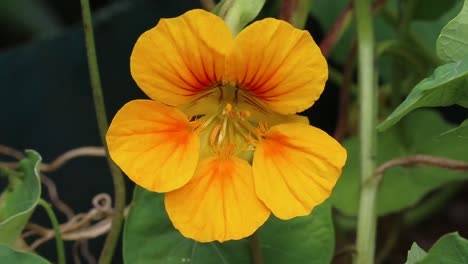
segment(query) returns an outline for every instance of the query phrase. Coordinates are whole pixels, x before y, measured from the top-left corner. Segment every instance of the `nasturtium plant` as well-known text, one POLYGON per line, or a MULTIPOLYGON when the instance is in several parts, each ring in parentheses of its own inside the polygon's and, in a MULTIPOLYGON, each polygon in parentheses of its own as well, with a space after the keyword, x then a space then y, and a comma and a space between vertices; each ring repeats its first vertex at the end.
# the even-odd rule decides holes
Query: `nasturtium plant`
MULTIPOLYGON (((250 245, 249 238, 235 241, 202 243, 184 237, 173 227, 164 207, 164 195, 147 191, 141 187, 136 187, 124 230, 123 249, 125 263, 137 263, 141 264, 152 263, 201 263, 205 264, 226 263, 251 263, 250 245)), ((310 215, 287 221, 282 221, 272 217, 257 232, 261 252, 266 263, 278 264, 285 263, 329 263, 333 257, 334 245, 334 233, 330 203, 327 201, 313 210, 310 215), (298 245, 297 241, 301 241, 298 245)))
MULTIPOLYGON (((437 41, 437 53, 439 57, 445 61, 456 62, 462 60, 466 57, 468 57, 468 1, 465 0, 463 7, 459 14, 444 27, 441 32, 437 41)), ((450 2, 448 1, 440 1, 443 2, 450 2)))
POLYGON ((397 107, 389 117, 378 126, 378 129, 382 131, 392 126, 410 112, 418 108, 424 107, 447 106, 455 104, 468 108, 468 89, 466 89, 468 82, 468 56, 466 58, 460 61, 448 63, 438 67, 431 76, 423 80, 416 85, 402 104, 397 107))
POLYGON ((468 139, 468 119, 464 121, 457 127, 452 129, 451 129, 448 131, 444 132, 441 136, 447 136, 451 135, 462 138, 468 139))
POLYGON ((49 262, 45 259, 39 256, 32 253, 18 251, 5 245, 1 244, 0 245, 0 259, 2 263, 21 264, 49 264, 49 262))
POLYGON ((423 249, 419 247, 417 243, 414 242, 408 252, 407 257, 405 264, 416 264, 420 262, 427 254, 423 249))
MULTIPOLYGON (((9 183, 0 195, 0 244, 3 244, 11 246, 19 237, 24 227, 28 221, 36 206, 39 200, 41 192, 41 186, 38 167, 41 161, 40 155, 31 149, 26 152, 26 158, 19 162, 19 169, 8 176, 9 183)), ((2 174, 7 172, 2 170, 2 174)))
POLYGON ((422 264, 455 263, 466 263, 468 256, 468 240, 462 237, 457 233, 451 233, 441 237, 430 249, 426 254, 415 242, 408 253, 408 259, 406 263, 409 264, 417 263, 422 264))
MULTIPOLYGON (((453 125, 444 120, 440 114, 432 110, 421 109, 411 113, 395 126, 383 132, 378 134, 379 148, 378 146, 377 164, 379 165, 389 160, 406 156, 422 154, 438 156, 461 160, 466 159, 466 143, 463 139, 454 137, 439 137, 440 134, 454 127, 453 125)), ((395 167, 386 171, 380 185, 377 200, 377 212, 380 216, 400 211, 417 205, 428 193, 454 181, 468 180, 468 173, 451 171, 440 168, 418 167, 395 167), (398 195, 395 195, 395 190, 398 190, 398 195)), ((342 176, 333 191, 331 199, 333 205, 341 212, 347 215, 353 216, 357 215, 358 207, 360 182, 358 177, 359 167, 359 142, 357 138, 351 138, 344 141, 344 145, 350 154, 342 176)))

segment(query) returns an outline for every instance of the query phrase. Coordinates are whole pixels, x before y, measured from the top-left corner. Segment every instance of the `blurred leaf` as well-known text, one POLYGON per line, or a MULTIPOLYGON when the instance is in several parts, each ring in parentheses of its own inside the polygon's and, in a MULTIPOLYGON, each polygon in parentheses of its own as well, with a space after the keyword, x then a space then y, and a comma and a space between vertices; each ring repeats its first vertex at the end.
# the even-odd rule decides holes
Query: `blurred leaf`
POLYGON ((457 233, 450 233, 440 238, 431 248, 427 253, 427 255, 418 263, 423 264, 429 264, 452 263, 467 263, 468 257, 468 241, 462 237, 457 233))
POLYGON ((11 246, 16 241, 36 206, 40 197, 41 189, 38 167, 40 163, 41 159, 40 155, 31 149, 26 152, 26 158, 19 162, 19 170, 22 174, 22 178, 16 177, 10 177, 10 181, 8 186, 3 192, 0 197, 0 243, 6 244, 11 246))
MULTIPOLYGON (((128 264, 137 263, 141 264, 150 263, 181 263, 185 262, 206 264, 215 263, 251 263, 248 239, 236 241, 204 243, 199 243, 184 237, 173 227, 164 209, 164 195, 150 192, 136 186, 131 208, 124 229, 124 261, 128 264)), ((334 233, 331 216, 331 205, 327 202, 315 209, 311 215, 287 221, 282 221, 272 217, 267 222, 259 231, 261 246, 265 263, 327 263, 331 261, 334 249, 334 233)))
POLYGON ((411 111, 421 107, 447 106, 455 104, 468 108, 468 89, 466 89, 468 84, 468 56, 464 60, 439 66, 430 77, 424 79, 415 86, 403 103, 398 106, 389 117, 378 126, 378 130, 382 131, 392 126, 411 111))
POLYGON ((455 0, 443 0, 445 1, 437 0, 416 0, 414 11, 415 12, 413 18, 417 20, 432 20, 438 18, 449 10, 454 6, 457 1, 455 0))
POLYGON ((0 244, 0 258, 3 264, 4 263, 25 264, 48 264, 49 262, 40 256, 29 253, 17 251, 4 245, 0 244))
POLYGON ((464 138, 468 138, 468 119, 463 122, 457 127, 448 131, 444 132, 441 136, 453 135, 457 137, 464 138))
MULTIPOLYGON (((458 61, 468 56, 468 1, 465 0, 463 7, 459 14, 444 27, 441 32, 436 44, 437 49, 437 53, 440 58, 446 61, 458 61)), ((448 1, 439 1, 443 3, 448 1)))
POLYGON ((334 247, 334 230, 330 202, 326 202, 315 208, 309 216, 299 217, 285 221, 272 217, 267 222, 260 230, 260 237, 263 254, 266 263, 276 264, 291 263, 312 263, 310 264, 330 263, 333 257, 334 247))
POLYGON ((237 35, 247 24, 254 20, 260 12, 265 3, 265 0, 223 0, 214 8, 212 12, 224 18, 225 21, 231 30, 233 35, 237 35))
MULTIPOLYGON (((419 110, 410 114, 396 126, 378 135, 378 147, 377 164, 381 164, 392 159, 419 154, 425 154, 461 160, 467 160, 466 151, 466 140, 454 137, 436 138, 443 132, 454 127, 446 122, 437 112, 429 110, 419 110)), ((386 171, 380 186, 377 201, 377 211, 380 216, 399 211, 417 204, 428 193, 450 182, 468 179, 468 174, 439 168, 421 167, 409 168, 395 167, 386 171)), ((360 179, 359 174, 359 140, 354 137, 343 143, 348 152, 348 159, 342 175, 333 191, 331 199, 333 205, 346 215, 356 216, 358 208, 360 179)))
POLYGON ((414 242, 413 243, 410 250, 408 252, 407 259, 405 263, 406 264, 416 264, 420 261, 425 257, 427 253, 422 249, 414 242))

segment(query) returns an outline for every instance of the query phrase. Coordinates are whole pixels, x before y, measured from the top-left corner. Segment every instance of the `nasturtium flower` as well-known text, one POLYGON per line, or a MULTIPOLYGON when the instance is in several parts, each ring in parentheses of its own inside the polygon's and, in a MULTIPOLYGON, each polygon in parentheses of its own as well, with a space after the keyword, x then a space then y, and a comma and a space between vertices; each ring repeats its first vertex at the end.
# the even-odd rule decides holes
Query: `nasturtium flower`
POLYGON ((202 242, 240 239, 253 234, 272 214, 281 219, 288 219, 309 214, 313 208, 329 197, 346 160, 346 152, 340 144, 322 130, 309 125, 307 118, 295 115, 314 104, 322 92, 328 76, 326 60, 308 32, 296 29, 286 22, 270 18, 255 22, 233 37, 223 19, 202 10, 192 10, 176 18, 161 19, 155 27, 142 34, 136 43, 130 59, 131 73, 137 84, 152 100, 134 100, 123 106, 114 117, 106 137, 111 157, 136 184, 150 191, 165 193, 165 208, 174 226, 185 236, 202 242))

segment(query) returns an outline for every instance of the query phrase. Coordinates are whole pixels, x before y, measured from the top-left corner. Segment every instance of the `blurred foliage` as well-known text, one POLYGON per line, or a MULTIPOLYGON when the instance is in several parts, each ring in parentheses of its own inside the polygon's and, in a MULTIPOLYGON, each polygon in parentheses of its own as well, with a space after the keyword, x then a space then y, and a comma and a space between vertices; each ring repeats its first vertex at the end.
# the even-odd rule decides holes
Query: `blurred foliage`
MULTIPOLYGON (((442 118, 439 113, 431 110, 419 110, 409 115, 394 127, 378 135, 379 149, 378 147, 377 164, 396 158, 420 154, 427 154, 463 160, 466 156, 466 146, 464 140, 456 137, 437 138, 441 133, 454 127, 442 118)), ((464 173, 435 168, 424 167, 414 168, 394 167, 385 172, 385 176, 379 188, 377 210, 379 216, 397 212, 416 205, 430 192, 441 187, 449 182, 467 180, 468 174, 464 173)), ((355 136, 344 141, 344 145, 348 151, 348 159, 342 175, 333 192, 331 199, 334 206, 347 215, 353 216, 357 215, 359 200, 359 188, 360 184, 359 173, 359 141, 355 136)))
POLYGON ((4 245, 0 244, 0 259, 1 259, 3 263, 25 264, 48 264, 49 262, 43 258, 35 254, 17 251, 4 245))

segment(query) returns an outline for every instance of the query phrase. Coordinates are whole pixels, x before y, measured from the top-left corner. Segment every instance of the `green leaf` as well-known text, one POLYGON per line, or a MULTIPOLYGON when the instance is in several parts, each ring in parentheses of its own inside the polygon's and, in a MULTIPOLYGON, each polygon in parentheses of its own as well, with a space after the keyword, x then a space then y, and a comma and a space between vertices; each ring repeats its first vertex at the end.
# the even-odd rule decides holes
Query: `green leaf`
POLYGON ((214 8, 212 12, 222 17, 225 21, 231 30, 233 35, 237 35, 245 26, 257 17, 263 7, 265 3, 265 0, 223 0, 214 8))
MULTIPOLYGON (((441 133, 454 127, 448 123, 436 112, 429 110, 419 110, 410 114, 396 126, 378 135, 378 147, 377 164, 381 164, 392 159, 419 154, 425 154, 461 160, 467 160, 466 151, 466 140, 454 137, 447 137, 437 138, 441 133)), ((377 211, 379 216, 388 214, 417 205, 420 200, 430 192, 448 183, 468 179, 468 174, 439 168, 421 167, 408 168, 400 167, 395 167, 386 171, 380 186, 377 199, 377 211)), ((358 209, 360 178, 359 173, 359 140, 354 137, 343 143, 348 152, 348 159, 342 175, 333 191, 331 199, 334 206, 346 215, 356 216, 358 209)))
MULTIPOLYGON (((200 243, 182 236, 172 225, 165 211, 164 204, 164 195, 150 192, 136 186, 131 208, 124 229, 124 243, 123 250, 125 263, 130 264, 137 263, 141 264, 150 263, 180 263, 189 262, 193 264, 201 263, 205 264, 216 263, 251 263, 248 239, 236 241, 205 243, 200 243)), ((264 226, 259 229, 260 242, 265 263, 327 263, 331 261, 334 249, 334 232, 332 223, 330 203, 326 202, 315 209, 311 215, 287 221, 282 221, 271 217, 264 226)))
POLYGON ((8 187, 3 192, 0 197, 0 243, 12 246, 19 236, 37 204, 40 197, 41 189, 38 167, 40 163, 41 159, 40 155, 31 149, 26 152, 26 158, 19 162, 19 170, 23 177, 10 177, 10 182, 8 187))
POLYGON ((7 246, 0 244, 0 258, 3 264, 4 263, 25 264, 48 264, 49 262, 43 258, 37 255, 32 254, 30 253, 17 251, 7 246))
POLYGON ((411 247, 411 248, 408 252, 407 259, 405 263, 406 264, 416 264, 424 258, 427 254, 423 249, 422 249, 414 242, 411 247))
POLYGON ((285 221, 272 217, 267 222, 260 230, 260 239, 265 263, 277 264, 290 263, 309 263, 313 264, 326 263, 330 263, 333 257, 334 247, 334 230, 330 202, 326 202, 315 208, 309 216, 303 217, 299 217, 285 221))
MULTIPOLYGON (((459 14, 444 27, 441 32, 436 44, 437 49, 437 53, 440 58, 446 61, 458 61, 468 56, 468 1, 465 1, 462 9, 459 14)), ((447 2, 445 1, 439 1, 442 2, 447 2)))
POLYGON ((468 241, 462 237, 457 233, 450 233, 440 238, 432 247, 428 252, 426 256, 418 263, 423 264, 429 264, 452 263, 468 263, 468 241))
POLYGON ((444 132, 441 136, 453 135, 457 137, 464 138, 468 138, 468 119, 463 122, 457 127, 448 131, 444 132))
POLYGON ((416 20, 432 20, 438 18, 452 8, 458 0, 443 0, 445 1, 437 0, 416 0, 414 10, 414 14, 413 18, 416 20))
POLYGON ((422 107, 448 106, 455 104, 468 108, 468 89, 466 89, 468 84, 468 56, 466 58, 460 61, 443 65, 438 67, 431 76, 423 80, 416 85, 402 104, 399 105, 386 120, 381 123, 377 128, 380 132, 392 126, 407 114, 415 109, 422 107))

